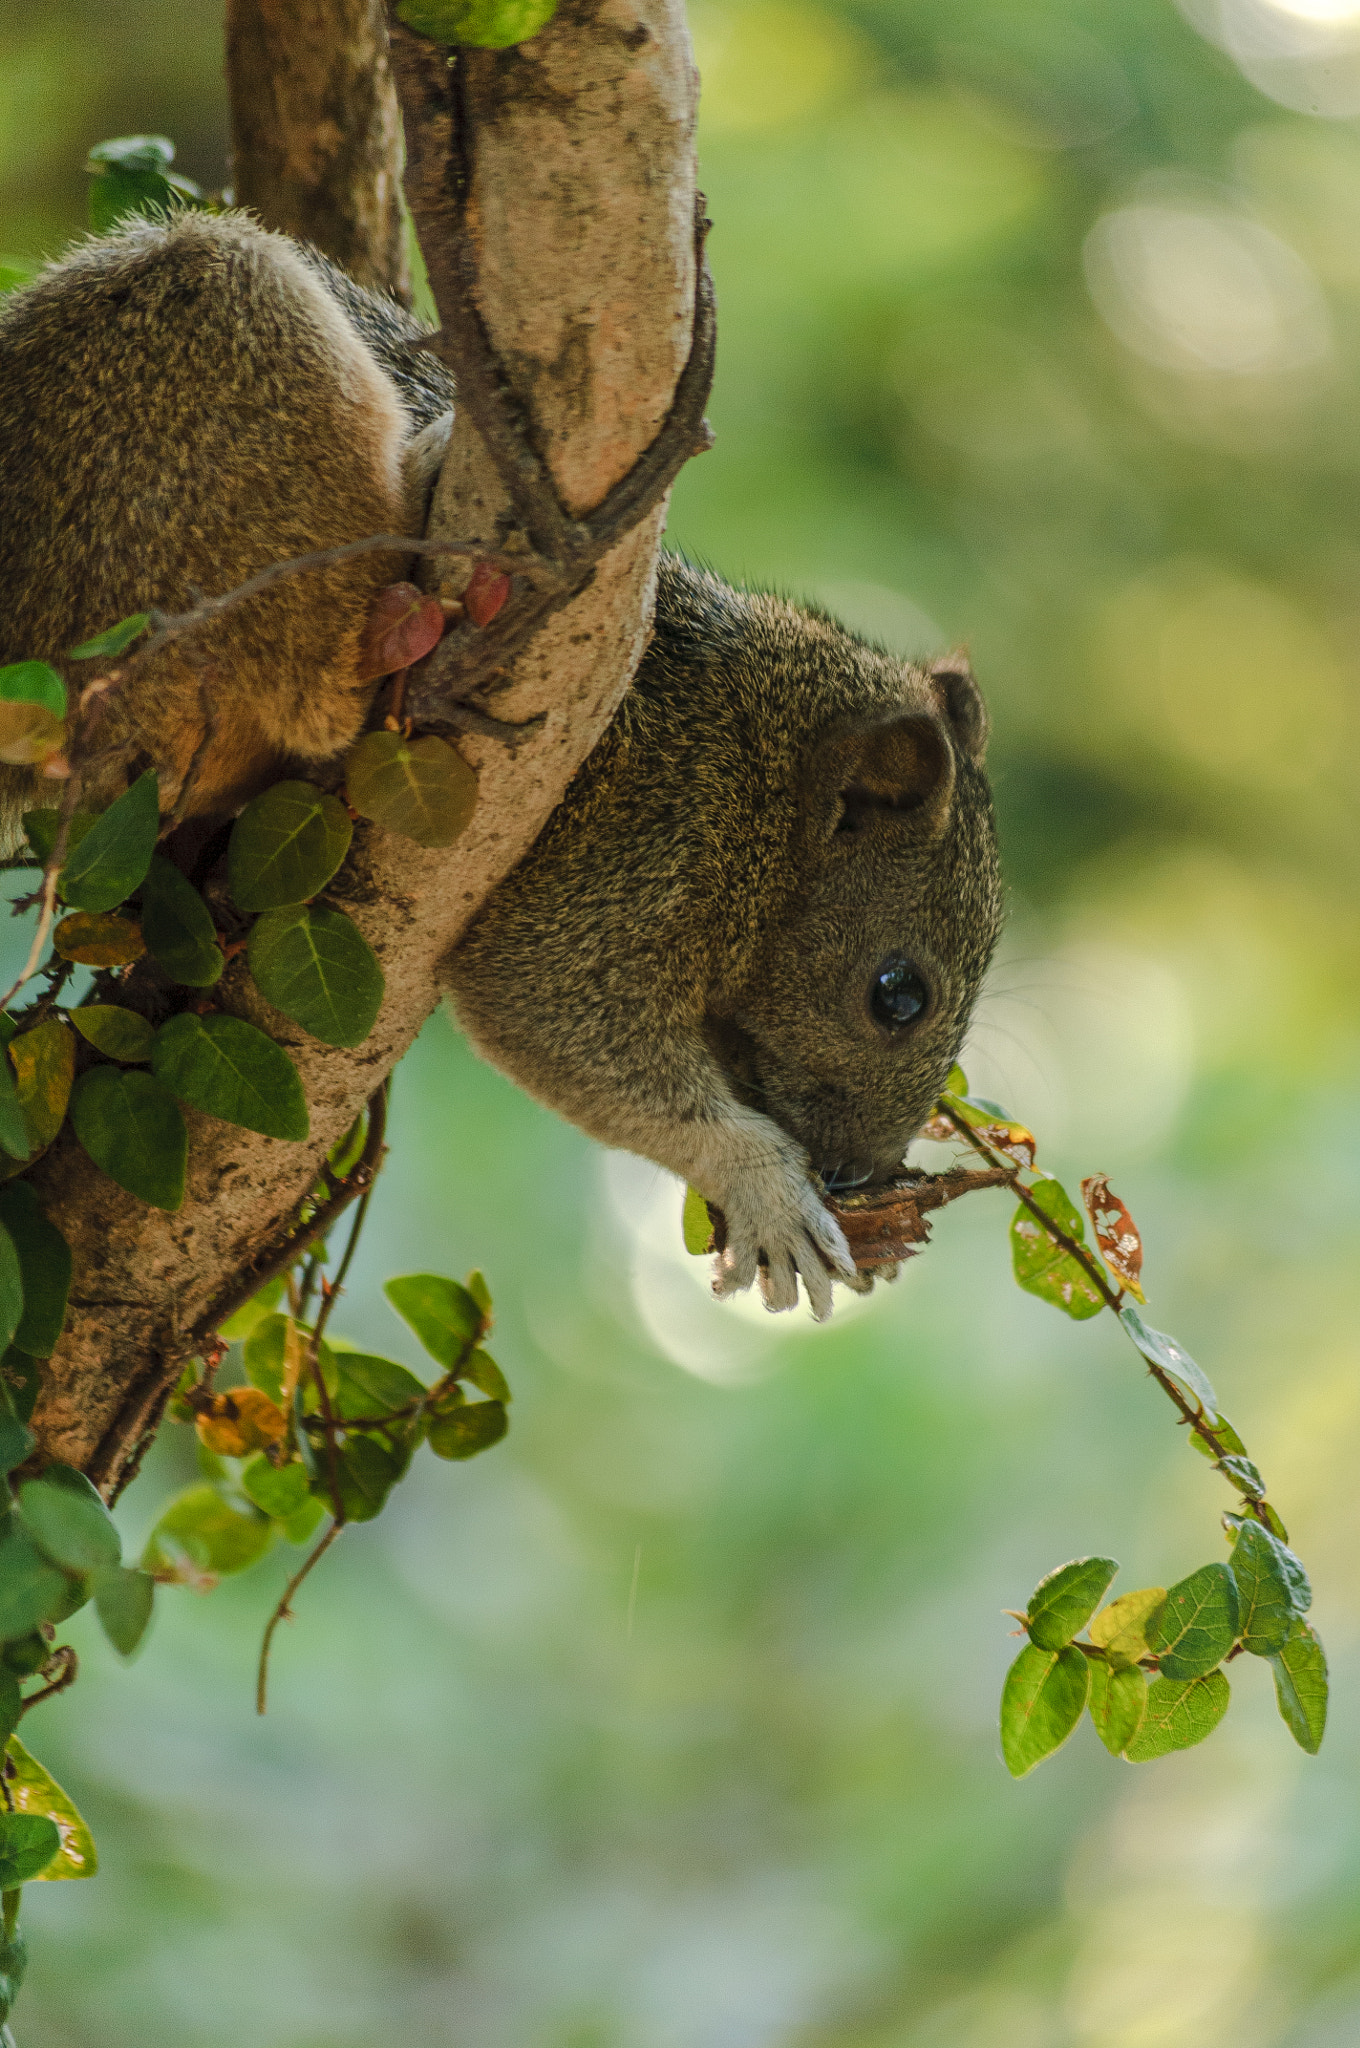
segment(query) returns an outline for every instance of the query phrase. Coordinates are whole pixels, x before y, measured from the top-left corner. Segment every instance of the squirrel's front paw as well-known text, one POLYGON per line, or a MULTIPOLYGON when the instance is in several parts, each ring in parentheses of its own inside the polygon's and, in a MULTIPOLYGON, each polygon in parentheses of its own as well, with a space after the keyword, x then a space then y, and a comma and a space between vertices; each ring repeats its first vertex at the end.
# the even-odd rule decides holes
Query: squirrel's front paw
POLYGON ((716 1262, 714 1293, 722 1296, 748 1288, 758 1277, 764 1303, 772 1312, 796 1307, 801 1276, 815 1320, 824 1321, 831 1313, 833 1275, 853 1285, 857 1274, 845 1236, 809 1180, 793 1186, 782 1179, 742 1189, 724 1210, 728 1242, 716 1262))

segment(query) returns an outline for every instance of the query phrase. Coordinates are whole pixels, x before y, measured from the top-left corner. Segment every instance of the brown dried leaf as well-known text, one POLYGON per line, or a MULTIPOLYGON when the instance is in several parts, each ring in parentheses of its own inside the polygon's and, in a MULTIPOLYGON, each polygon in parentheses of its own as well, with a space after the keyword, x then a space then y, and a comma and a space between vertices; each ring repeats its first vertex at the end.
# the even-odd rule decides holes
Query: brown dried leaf
POLYGON ((1146 1299, 1140 1284, 1143 1250, 1139 1231, 1125 1204, 1110 1190, 1108 1176, 1101 1174, 1083 1179, 1081 1186, 1084 1202, 1104 1261, 1119 1282, 1142 1303, 1146 1299))
POLYGON ((60 957, 75 963, 105 968, 130 964, 143 956, 146 949, 138 923, 111 913, 76 912, 63 918, 53 932, 53 947, 60 957))

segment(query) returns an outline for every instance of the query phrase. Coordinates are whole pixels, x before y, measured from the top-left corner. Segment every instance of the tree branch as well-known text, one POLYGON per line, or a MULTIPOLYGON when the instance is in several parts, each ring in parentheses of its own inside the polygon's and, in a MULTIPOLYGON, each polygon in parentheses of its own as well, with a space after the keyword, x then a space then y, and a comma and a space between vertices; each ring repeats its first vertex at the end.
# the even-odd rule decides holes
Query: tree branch
POLYGON ((401 117, 386 51, 382 0, 227 0, 226 33, 235 201, 257 213, 266 225, 312 243, 363 285, 411 303, 411 277, 398 174, 401 117))
MULTIPOLYGON (((50 1216, 72 1242, 76 1270, 66 1332, 46 1371, 34 1422, 43 1450, 86 1469, 109 1495, 126 1481, 178 1375, 187 1341, 204 1344, 243 1288, 261 1283, 327 1153, 355 1121, 439 1000, 441 964, 494 886, 530 846, 622 696, 647 640, 665 492, 664 466, 650 452, 660 438, 675 457, 678 429, 666 444, 665 422, 701 407, 710 345, 692 348, 696 299, 693 128, 697 89, 680 0, 568 0, 551 26, 531 43, 503 52, 459 52, 453 69, 459 92, 414 94, 408 111, 409 196, 442 319, 442 346, 465 392, 476 383, 476 351, 517 423, 513 448, 463 403, 433 507, 430 540, 519 558, 524 576, 506 613, 539 604, 526 556, 564 532, 585 534, 588 580, 531 630, 500 641, 495 733, 479 730, 459 740, 479 779, 478 805, 456 846, 427 851, 363 821, 328 896, 352 915, 381 958, 387 994, 373 1033, 348 1051, 320 1045, 260 998, 239 956, 216 986, 212 999, 288 1047, 311 1106, 312 1138, 298 1145, 261 1137, 187 1112, 192 1144, 185 1206, 176 1215, 146 1208, 93 1169, 68 1129, 31 1172, 50 1216), (528 534, 515 508, 556 500, 562 519, 528 534), (467 332, 464 301, 476 306, 472 384, 453 338, 467 332), (601 553, 590 530, 592 514, 606 520, 601 553)), ((275 0, 270 17, 295 37, 313 31, 320 0, 275 0)), ((400 37, 430 78, 450 74, 447 57, 400 37)), ((441 559, 439 587, 456 596, 467 571, 441 559)), ((320 25, 344 21, 349 0, 332 0, 320 25)), ((149 969, 136 967, 123 985, 129 1002, 149 969)))

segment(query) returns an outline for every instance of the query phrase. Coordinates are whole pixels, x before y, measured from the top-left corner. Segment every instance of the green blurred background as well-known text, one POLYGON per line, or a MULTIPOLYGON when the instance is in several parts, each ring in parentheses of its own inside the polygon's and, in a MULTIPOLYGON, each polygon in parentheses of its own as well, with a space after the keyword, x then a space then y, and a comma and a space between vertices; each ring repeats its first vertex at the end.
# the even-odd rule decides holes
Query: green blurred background
MULTIPOLYGON (((34 1745, 87 1810, 104 1857, 97 1881, 25 1894, 33 1967, 17 2016, 23 2048, 1206 2048, 1342 2048, 1360 2037, 1360 1749, 1355 1251, 1360 1150, 1354 784, 1360 557, 1360 7, 1344 0, 912 0, 704 2, 693 22, 706 91, 700 146, 722 320, 714 450, 680 479, 671 536, 729 573, 815 596, 904 652, 967 642, 989 695, 1012 920, 967 1057, 971 1079, 1035 1125, 1056 1171, 1108 1171, 1144 1226, 1152 1316, 1196 1352, 1265 1471, 1313 1577, 1334 1679, 1332 1727, 1317 1761, 1293 1747, 1257 1660, 1234 1664, 1234 1709, 1208 1746, 1140 1769, 1107 1758, 1090 1729, 1019 1786, 1000 1765, 994 1703, 1013 1645, 1002 1610, 1070 1554, 1112 1553, 1128 1587, 1177 1576, 1214 1554, 1222 1491, 1112 1328, 1071 1325, 1011 1285, 1000 1197, 952 1209, 904 1280, 822 1329, 713 1304, 679 1246, 679 1190, 651 1168, 601 1153, 481 1067, 437 1018, 396 1079, 394 1152, 341 1330, 417 1363, 377 1286, 393 1270, 486 1268, 501 1309, 495 1349, 517 1392, 509 1444, 466 1468, 421 1460, 380 1524, 345 1535, 278 1641, 270 1717, 252 1714, 254 1646, 289 1564, 283 1553, 205 1598, 171 1592, 130 1671, 77 1616, 82 1682, 32 1723, 34 1745)), ((53 254, 82 226, 86 146, 139 129, 173 134, 183 170, 214 187, 227 175, 219 8, 203 0, 0 6, 0 253, 53 254)), ((119 1512, 133 1540, 194 1468, 187 1430, 166 1438, 119 1512)))

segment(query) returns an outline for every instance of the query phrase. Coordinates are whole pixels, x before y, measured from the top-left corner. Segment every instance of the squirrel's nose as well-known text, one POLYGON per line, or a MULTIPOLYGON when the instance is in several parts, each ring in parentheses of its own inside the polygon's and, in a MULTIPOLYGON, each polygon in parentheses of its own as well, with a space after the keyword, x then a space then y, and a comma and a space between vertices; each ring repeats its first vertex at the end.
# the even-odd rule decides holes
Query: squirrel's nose
POLYGON ((820 1177, 829 1192, 845 1192, 862 1186, 872 1178, 873 1165, 859 1160, 851 1160, 821 1167, 820 1177))

